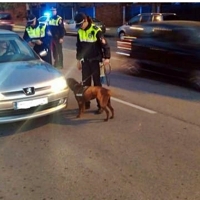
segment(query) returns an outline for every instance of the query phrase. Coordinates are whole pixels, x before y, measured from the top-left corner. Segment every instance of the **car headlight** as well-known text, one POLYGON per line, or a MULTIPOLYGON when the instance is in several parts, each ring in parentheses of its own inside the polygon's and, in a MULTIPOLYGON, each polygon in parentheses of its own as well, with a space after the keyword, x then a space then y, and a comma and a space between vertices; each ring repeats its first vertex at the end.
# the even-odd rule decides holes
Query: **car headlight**
POLYGON ((67 87, 67 83, 65 79, 65 78, 62 77, 57 79, 53 81, 52 80, 51 86, 51 90, 56 93, 61 91, 65 89, 67 87))

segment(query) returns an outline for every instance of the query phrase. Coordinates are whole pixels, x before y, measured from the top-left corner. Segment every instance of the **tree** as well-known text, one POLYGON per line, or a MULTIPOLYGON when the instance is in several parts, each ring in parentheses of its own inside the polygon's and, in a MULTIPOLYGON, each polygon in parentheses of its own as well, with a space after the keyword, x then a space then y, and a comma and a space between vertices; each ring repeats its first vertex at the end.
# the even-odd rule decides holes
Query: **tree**
POLYGON ((14 6, 14 4, 12 3, 0 3, 0 11, 3 11, 8 9, 12 9, 14 6))

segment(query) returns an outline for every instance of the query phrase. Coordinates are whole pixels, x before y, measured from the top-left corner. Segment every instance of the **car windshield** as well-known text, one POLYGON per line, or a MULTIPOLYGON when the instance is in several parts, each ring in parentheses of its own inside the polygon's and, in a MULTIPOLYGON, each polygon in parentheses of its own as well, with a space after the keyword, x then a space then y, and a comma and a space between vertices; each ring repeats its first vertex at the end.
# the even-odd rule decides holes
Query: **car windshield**
POLYGON ((23 61, 27 61, 36 59, 40 59, 39 58, 34 52, 28 44, 17 35, 16 36, 12 34, 9 35, 9 34, 6 35, 0 34, 0 63, 6 62, 23 61))
POLYGON ((43 16, 39 18, 38 21, 41 22, 45 22, 49 19, 48 18, 47 16, 43 16))

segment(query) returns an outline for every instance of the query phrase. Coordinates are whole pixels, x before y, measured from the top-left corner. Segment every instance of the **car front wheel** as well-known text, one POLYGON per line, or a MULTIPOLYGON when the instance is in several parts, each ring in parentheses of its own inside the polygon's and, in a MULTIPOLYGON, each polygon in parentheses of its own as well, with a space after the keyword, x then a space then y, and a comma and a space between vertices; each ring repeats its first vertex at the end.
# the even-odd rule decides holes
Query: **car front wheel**
POLYGON ((124 35, 125 37, 125 32, 121 31, 119 34, 119 38, 122 39, 123 39, 124 35))

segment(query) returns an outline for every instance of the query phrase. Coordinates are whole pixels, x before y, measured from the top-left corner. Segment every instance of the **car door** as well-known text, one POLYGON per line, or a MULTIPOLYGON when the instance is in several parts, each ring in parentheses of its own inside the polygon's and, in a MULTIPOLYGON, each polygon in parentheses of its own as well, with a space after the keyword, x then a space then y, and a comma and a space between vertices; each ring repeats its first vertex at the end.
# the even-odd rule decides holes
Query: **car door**
POLYGON ((140 24, 141 16, 142 15, 138 15, 132 18, 128 21, 127 25, 125 25, 124 30, 125 28, 126 35, 131 36, 135 36, 134 32, 135 34, 134 30, 137 26, 138 25, 140 24))
POLYGON ((199 65, 200 61, 199 56, 199 43, 200 39, 199 34, 199 30, 187 28, 179 28, 174 30, 173 33, 173 37, 169 43, 170 45, 167 52, 166 56, 168 57, 167 61, 167 65, 170 72, 172 74, 175 76, 179 76, 179 77, 187 75, 195 68, 199 69, 199 65))
POLYGON ((77 31, 76 24, 74 20, 72 19, 73 20, 68 20, 65 25, 65 29, 67 33, 76 33, 77 31))
POLYGON ((140 32, 140 37, 139 37, 133 41, 132 46, 132 50, 131 57, 135 58, 135 59, 139 60, 139 62, 143 64, 143 69, 149 71, 153 71, 161 74, 162 68, 161 66, 165 65, 166 61, 166 47, 165 49, 166 43, 161 40, 159 40, 160 34, 155 34, 155 28, 149 24, 141 24, 141 25, 137 27, 142 29, 140 32))

